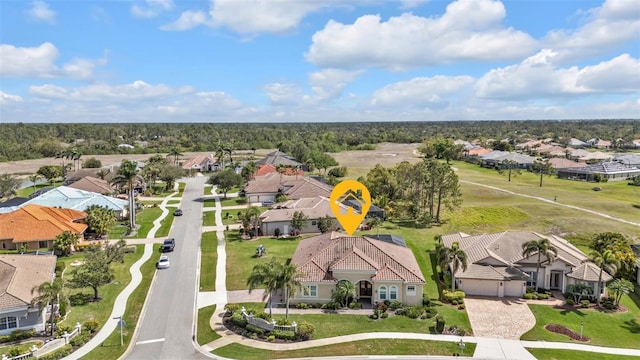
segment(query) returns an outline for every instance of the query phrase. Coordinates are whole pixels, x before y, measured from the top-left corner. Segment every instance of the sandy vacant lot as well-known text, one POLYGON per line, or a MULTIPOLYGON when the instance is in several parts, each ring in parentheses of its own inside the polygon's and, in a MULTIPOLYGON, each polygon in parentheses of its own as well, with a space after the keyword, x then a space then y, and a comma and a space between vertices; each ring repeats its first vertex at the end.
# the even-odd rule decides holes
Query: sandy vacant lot
POLYGON ((365 174, 378 163, 385 168, 392 167, 404 161, 408 161, 413 163, 418 161, 421 157, 417 153, 417 149, 420 144, 407 144, 385 143, 379 143, 375 150, 346 151, 338 153, 330 154, 339 162, 340 166, 346 166, 348 170, 348 177, 356 178, 365 174))

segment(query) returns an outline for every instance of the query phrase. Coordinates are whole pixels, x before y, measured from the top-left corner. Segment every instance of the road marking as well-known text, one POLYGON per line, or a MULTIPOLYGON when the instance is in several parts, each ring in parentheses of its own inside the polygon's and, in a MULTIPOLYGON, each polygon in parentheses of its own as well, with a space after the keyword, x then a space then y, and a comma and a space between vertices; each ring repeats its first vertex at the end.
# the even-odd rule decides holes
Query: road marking
POLYGON ((136 342, 136 345, 151 344, 149 343, 164 342, 165 340, 165 338, 160 338, 162 339, 155 339, 142 341, 136 342))

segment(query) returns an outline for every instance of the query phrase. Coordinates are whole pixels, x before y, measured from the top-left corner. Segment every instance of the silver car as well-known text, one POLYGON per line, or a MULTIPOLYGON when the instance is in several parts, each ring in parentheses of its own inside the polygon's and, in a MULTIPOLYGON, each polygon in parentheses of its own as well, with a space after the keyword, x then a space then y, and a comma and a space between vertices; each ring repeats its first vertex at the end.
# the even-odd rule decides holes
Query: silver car
POLYGON ((170 261, 167 255, 162 255, 156 264, 156 268, 159 269, 165 269, 170 267, 170 261))

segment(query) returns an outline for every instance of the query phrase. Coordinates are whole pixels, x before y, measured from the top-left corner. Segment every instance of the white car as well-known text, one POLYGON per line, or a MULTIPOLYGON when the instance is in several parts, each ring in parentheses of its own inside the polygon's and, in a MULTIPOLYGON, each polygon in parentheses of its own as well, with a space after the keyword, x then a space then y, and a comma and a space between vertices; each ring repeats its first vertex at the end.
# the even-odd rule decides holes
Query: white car
POLYGON ((170 267, 170 261, 167 255, 162 255, 156 264, 156 268, 159 269, 165 269, 170 267))

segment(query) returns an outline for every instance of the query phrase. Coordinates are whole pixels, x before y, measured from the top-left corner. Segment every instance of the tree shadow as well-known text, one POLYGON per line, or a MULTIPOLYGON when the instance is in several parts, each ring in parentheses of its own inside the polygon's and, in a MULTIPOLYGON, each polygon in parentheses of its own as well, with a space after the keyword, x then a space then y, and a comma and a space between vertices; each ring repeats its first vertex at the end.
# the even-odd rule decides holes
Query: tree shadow
POLYGON ((575 307, 563 307, 561 311, 560 312, 561 315, 567 315, 573 313, 577 315, 583 317, 587 315, 579 309, 581 308, 575 307))
POLYGON ((77 294, 69 295, 68 298, 71 306, 82 306, 88 304, 86 303, 94 302, 94 299, 92 294, 79 293, 75 293, 77 294))
POLYGON ((640 333, 640 323, 637 319, 633 318, 635 319, 626 320, 623 325, 620 326, 632 333, 637 334, 635 333, 640 333))

